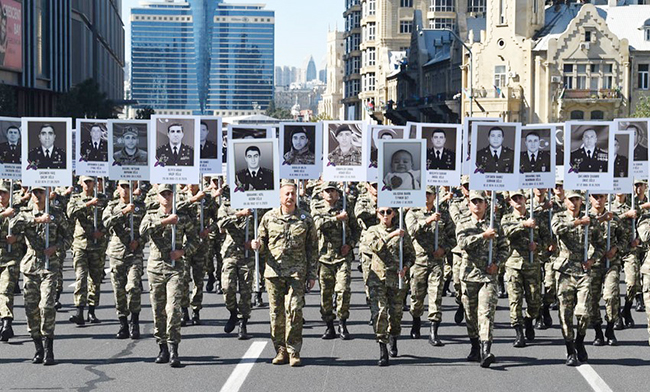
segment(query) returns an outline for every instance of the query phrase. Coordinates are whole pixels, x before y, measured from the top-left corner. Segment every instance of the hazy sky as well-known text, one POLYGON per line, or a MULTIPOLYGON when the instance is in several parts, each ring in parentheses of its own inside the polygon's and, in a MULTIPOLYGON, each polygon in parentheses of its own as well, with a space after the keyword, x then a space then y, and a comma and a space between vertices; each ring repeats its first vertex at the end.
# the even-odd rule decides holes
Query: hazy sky
MULTIPOLYGON (((236 1, 225 1, 229 3, 243 3, 266 4, 266 9, 275 11, 275 66, 287 65, 291 66, 302 67, 305 60, 309 55, 313 55, 317 68, 320 70, 325 59, 326 51, 327 33, 328 29, 334 30, 337 26, 339 31, 344 29, 344 21, 342 15, 344 8, 344 0, 240 0, 236 1)), ((137 7, 142 0, 123 0, 122 16, 125 24, 126 36, 126 59, 130 62, 130 9, 135 6, 137 7)))

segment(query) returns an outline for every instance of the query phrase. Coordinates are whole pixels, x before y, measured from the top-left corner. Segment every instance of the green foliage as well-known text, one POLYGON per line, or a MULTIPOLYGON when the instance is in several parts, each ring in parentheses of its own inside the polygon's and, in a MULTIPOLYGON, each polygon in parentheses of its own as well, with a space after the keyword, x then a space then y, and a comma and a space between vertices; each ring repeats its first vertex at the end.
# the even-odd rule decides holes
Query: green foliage
POLYGON ((73 121, 79 118, 90 118, 103 119, 116 118, 117 114, 113 100, 107 99, 107 94, 100 91, 99 84, 93 79, 88 79, 73 87, 70 91, 60 96, 57 103, 56 112, 56 116, 65 117, 72 117, 73 121))
POLYGON ((633 117, 640 118, 650 118, 650 96, 645 96, 641 98, 640 98, 638 103, 636 106, 634 114, 633 112, 633 117))
POLYGON ((290 110, 281 108, 278 108, 273 100, 269 103, 269 105, 265 113, 267 116, 272 117, 278 119, 293 119, 293 116, 291 114, 290 110))
POLYGON ((323 121, 330 121, 334 120, 332 117, 324 113, 320 113, 317 115, 312 117, 310 121, 314 122, 323 121))
POLYGON ((151 116, 155 114, 155 110, 149 106, 146 106, 140 109, 137 109, 136 114, 136 119, 151 119, 151 116))

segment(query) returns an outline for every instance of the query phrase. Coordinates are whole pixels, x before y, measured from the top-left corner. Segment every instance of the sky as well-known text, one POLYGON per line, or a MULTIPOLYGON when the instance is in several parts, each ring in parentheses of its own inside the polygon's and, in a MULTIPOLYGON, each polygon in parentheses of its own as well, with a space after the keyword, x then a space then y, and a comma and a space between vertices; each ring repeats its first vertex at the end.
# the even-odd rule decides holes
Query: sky
MULTIPOLYGON (((344 30, 343 14, 344 8, 344 0, 244 0, 230 1, 226 0, 227 3, 241 3, 266 4, 266 9, 275 11, 275 65, 304 67, 305 59, 312 55, 319 70, 323 68, 326 55, 328 30, 344 30)), ((130 62, 130 8, 138 6, 142 0, 122 0, 122 17, 125 24, 126 36, 126 59, 130 62)))

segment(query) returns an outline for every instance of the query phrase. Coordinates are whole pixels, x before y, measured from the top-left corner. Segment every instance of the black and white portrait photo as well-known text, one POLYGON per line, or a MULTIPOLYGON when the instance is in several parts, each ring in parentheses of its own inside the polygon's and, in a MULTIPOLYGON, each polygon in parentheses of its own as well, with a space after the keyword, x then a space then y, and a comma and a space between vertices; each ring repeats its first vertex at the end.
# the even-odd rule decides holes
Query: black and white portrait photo
POLYGON ((252 143, 235 144, 233 153, 235 161, 235 182, 238 189, 245 191, 262 191, 274 189, 273 160, 273 148, 267 143, 252 143))
POLYGON ((208 119, 202 118, 200 122, 200 159, 218 159, 219 150, 221 147, 219 143, 219 138, 218 136, 221 131, 219 128, 219 123, 218 119, 208 119))
POLYGON ((77 131, 80 138, 80 147, 78 152, 79 160, 87 162, 108 162, 108 140, 106 124, 105 122, 82 121, 78 121, 77 131))
POLYGON ((21 124, 19 119, 0 118, 0 164, 20 164, 21 158, 21 130, 20 128, 21 124))
POLYGON ((477 133, 477 147, 475 165, 477 170, 487 173, 513 173, 515 166, 515 127, 501 124, 479 125, 477 127, 475 122, 473 127, 477 133))
POLYGON ((573 123, 570 129, 571 139, 570 167, 572 171, 580 173, 588 173, 607 172, 608 166, 609 125, 600 125, 596 123, 587 124, 573 123))
POLYGON ((156 161, 167 166, 194 166, 194 139, 196 136, 194 125, 194 119, 182 118, 158 118, 155 120, 156 144, 156 161))
POLYGON ((427 170, 456 170, 456 139, 458 136, 457 127, 425 127, 422 128, 422 138, 426 140, 427 144, 427 170))
POLYGON ((522 129, 521 139, 520 170, 521 173, 544 173, 551 172, 551 137, 556 136, 551 134, 552 128, 548 128, 526 129, 522 129))
POLYGON ((66 157, 67 139, 67 127, 65 122, 50 122, 34 121, 28 123, 28 160, 29 164, 37 169, 67 169, 66 157))
POLYGON ((396 127, 382 126, 370 126, 370 158, 369 167, 373 168, 377 168, 378 162, 378 149, 377 145, 379 140, 385 140, 404 139, 405 133, 405 127, 401 127, 395 126, 396 127))
POLYGON ((630 138, 629 134, 615 134, 614 139, 614 178, 623 178, 629 176, 629 157, 628 153, 630 145, 630 138))
POLYGON ((327 165, 340 166, 362 166, 362 143, 361 126, 356 123, 327 123, 326 137, 328 138, 328 148, 327 153, 328 161, 327 165))
POLYGON ((147 136, 147 124, 139 123, 115 123, 112 128, 113 136, 113 159, 116 165, 121 166, 146 166, 148 163, 148 156, 147 147, 148 143, 147 136))
POLYGON ((297 124, 293 125, 285 124, 283 130, 283 136, 281 141, 283 149, 283 165, 314 165, 316 162, 315 148, 316 144, 316 124, 307 125, 297 124))
POLYGON ((378 174, 379 178, 378 197, 378 207, 415 207, 424 205, 426 201, 426 142, 421 139, 412 139, 390 140, 383 139, 378 141, 378 174))

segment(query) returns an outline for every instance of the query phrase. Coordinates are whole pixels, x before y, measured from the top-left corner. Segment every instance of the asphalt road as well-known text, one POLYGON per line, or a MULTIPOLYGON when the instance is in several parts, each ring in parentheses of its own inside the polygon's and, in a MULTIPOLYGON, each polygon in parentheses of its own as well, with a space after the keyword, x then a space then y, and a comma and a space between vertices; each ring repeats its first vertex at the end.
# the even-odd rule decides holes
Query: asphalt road
MULTIPOLYGON (((379 351, 368 322, 370 312, 365 304, 361 274, 354 269, 351 317, 349 327, 353 340, 320 340, 325 324, 320 320, 318 291, 308 294, 306 298, 304 340, 302 355, 304 368, 271 365, 274 352, 269 336, 268 307, 254 309, 249 330, 255 337, 248 341, 238 341, 235 334, 228 335, 222 330, 229 313, 224 308, 222 295, 208 293, 204 296, 203 325, 185 327, 179 350, 184 367, 179 369, 153 363, 158 348, 152 336, 152 318, 146 281, 141 318, 143 336, 141 340, 116 340, 114 336, 118 328, 109 278, 102 284, 102 304, 96 312, 103 323, 77 327, 67 321, 71 312, 73 272, 68 258, 65 271, 64 307, 57 317, 55 348, 56 366, 32 365, 33 345, 26 331, 22 295, 16 298, 14 329, 18 335, 9 342, 0 345, 0 390, 46 390, 219 391, 227 381, 235 390, 248 391, 411 391, 419 390, 476 391, 650 391, 644 378, 650 368, 650 352, 645 314, 632 311, 637 327, 617 332, 619 347, 588 347, 590 367, 571 368, 564 365, 565 350, 555 311, 553 315, 555 325, 550 329, 537 332, 537 338, 526 348, 512 348, 514 332, 510 327, 506 299, 499 300, 493 349, 498 361, 488 370, 466 361, 469 345, 465 327, 453 324, 454 299, 444 297, 443 323, 440 330, 445 347, 431 347, 426 340, 427 327, 422 329, 423 337, 418 341, 408 338, 412 318, 405 312, 398 358, 391 359, 391 366, 384 368, 376 366, 379 351), (253 356, 261 349, 259 358, 242 360, 246 353, 253 356)), ((591 330, 586 337, 591 342, 594 334, 591 330)))

